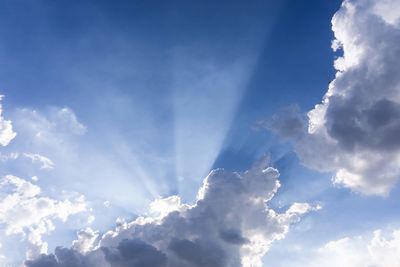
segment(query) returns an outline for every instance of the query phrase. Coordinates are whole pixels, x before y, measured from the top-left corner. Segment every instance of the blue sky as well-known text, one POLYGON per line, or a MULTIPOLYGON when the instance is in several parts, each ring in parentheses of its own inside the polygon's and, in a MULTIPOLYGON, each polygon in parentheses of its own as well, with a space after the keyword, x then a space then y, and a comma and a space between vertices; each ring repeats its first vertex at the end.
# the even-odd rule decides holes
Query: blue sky
POLYGON ((26 259, 25 266, 50 266, 47 261, 54 261, 53 266, 63 266, 63 256, 73 252, 82 257, 83 266, 145 266, 146 262, 155 266, 319 266, 326 261, 333 266, 346 266, 328 259, 342 257, 352 267, 368 264, 384 267, 400 264, 393 251, 400 242, 396 234, 399 229, 398 184, 400 156, 397 137, 400 127, 400 83, 398 77, 400 6, 393 0, 375 1, 359 0, 249 1, 21 1, 5 0, 0 3, 0 91, 2 95, 0 115, 0 174, 3 180, 0 185, 0 264, 18 266, 26 259), (133 255, 138 247, 159 261, 150 263, 148 258, 124 258, 124 248, 133 255), (278 179, 270 169, 260 170, 255 162, 264 157, 269 158, 264 167, 271 166, 281 173, 278 179), (218 260, 212 258, 210 246, 225 256, 218 260), (343 251, 353 251, 354 258, 343 257, 343 251), (141 218, 147 218, 148 230, 143 230, 141 218), (210 171, 223 167, 224 172, 216 171, 203 181, 210 171), (259 197, 265 200, 267 208, 255 201, 259 197), (60 257, 59 245, 69 252, 60 257), (383 263, 376 263, 380 256, 390 260, 383 263), (265 187, 265 193, 258 192, 258 186, 265 187), (167 226, 178 231, 164 232, 167 226), (210 216, 217 220, 209 225, 210 216), (379 254, 387 248, 387 255, 379 254))

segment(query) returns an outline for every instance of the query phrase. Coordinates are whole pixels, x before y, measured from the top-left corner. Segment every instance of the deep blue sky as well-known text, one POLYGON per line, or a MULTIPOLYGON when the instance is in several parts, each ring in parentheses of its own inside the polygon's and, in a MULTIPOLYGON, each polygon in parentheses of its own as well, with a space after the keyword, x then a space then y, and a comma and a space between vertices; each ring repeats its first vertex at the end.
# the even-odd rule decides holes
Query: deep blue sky
MULTIPOLYGON (((240 1, 204 1, 200 2, 170 1, 154 4, 148 1, 119 1, 118 5, 105 1, 97 1, 53 3, 48 1, 2 1, 1 6, 1 58, 4 66, 1 70, 2 86, 7 94, 9 104, 16 103, 34 105, 63 105, 66 99, 74 109, 80 97, 89 98, 88 88, 76 88, 70 78, 77 72, 84 77, 100 74, 96 79, 103 80, 115 79, 114 88, 131 94, 161 95, 167 91, 170 72, 167 67, 171 62, 171 47, 197 44, 205 46, 205 51, 196 51, 206 57, 216 55, 222 60, 231 61, 244 54, 253 53, 253 49, 260 49, 256 68, 252 74, 239 110, 252 113, 274 108, 294 102, 308 108, 320 99, 328 82, 333 77, 330 20, 341 1, 252 1, 245 5, 240 1), (114 74, 112 64, 116 61, 129 62, 135 65, 140 63, 142 70, 140 77, 134 69, 124 69, 123 73, 114 74), (139 92, 129 82, 138 79, 149 87, 139 92), (272 102, 265 103, 268 98, 274 98, 272 102), (165 85, 158 87, 158 82, 165 85)), ((100 92, 108 88, 96 88, 100 92)))

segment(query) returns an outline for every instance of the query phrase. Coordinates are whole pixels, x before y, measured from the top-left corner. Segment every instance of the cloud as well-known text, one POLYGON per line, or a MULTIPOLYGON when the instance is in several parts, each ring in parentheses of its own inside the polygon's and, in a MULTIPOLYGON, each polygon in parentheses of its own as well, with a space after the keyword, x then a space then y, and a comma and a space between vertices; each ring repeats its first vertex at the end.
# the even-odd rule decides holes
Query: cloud
POLYGON ((316 105, 308 114, 308 129, 302 131, 301 116, 290 112, 267 125, 285 138, 290 138, 294 143, 295 149, 304 165, 322 171, 335 173, 333 182, 366 194, 386 195, 397 181, 400 175, 400 106, 400 45, 400 9, 398 1, 393 0, 377 1, 360 0, 356 1, 345 0, 332 20, 332 27, 335 37, 332 47, 343 51, 343 55, 336 59, 334 65, 337 71, 335 78, 330 84, 321 104, 316 105))
POLYGON ((88 252, 93 248, 95 243, 99 237, 99 232, 95 231, 90 228, 86 228, 81 230, 77 232, 78 239, 73 241, 72 245, 73 249, 84 253, 88 252))
POLYGON ((400 266, 400 230, 396 230, 392 232, 391 236, 386 237, 382 234, 382 230, 375 230, 372 235, 365 236, 347 237, 337 240, 328 242, 322 247, 311 257, 306 265, 311 267, 318 266, 323 266, 332 267, 336 266, 349 267, 385 267, 400 266))
MULTIPOLYGON (((164 183, 156 184, 154 178, 163 178, 163 171, 168 162, 166 158, 153 157, 150 155, 142 156, 149 151, 142 148, 137 148, 136 145, 141 142, 139 137, 133 141, 120 135, 119 127, 100 130, 91 124, 93 131, 89 131, 70 108, 59 108, 55 107, 36 110, 25 108, 17 108, 12 118, 19 137, 14 142, 12 148, 31 154, 38 154, 50 159, 55 165, 51 172, 43 172, 40 177, 42 181, 51 181, 52 185, 71 191, 84 192, 86 196, 92 199, 96 198, 101 201, 109 200, 115 209, 111 211, 115 213, 113 218, 104 217, 108 226, 118 216, 121 208, 128 210, 144 208, 154 197, 159 196, 164 183), (88 192, 85 190, 94 187, 102 189, 88 192), (160 164, 161 168, 149 168, 156 164, 160 164), (109 183, 111 176, 114 182, 109 183), (117 190, 121 194, 114 194, 117 190)), ((10 173, 18 172, 19 176, 27 175, 31 176, 35 175, 34 170, 16 164, 22 162, 16 162, 7 166, 10 173)), ((172 165, 173 160, 169 158, 168 164, 172 165)), ((41 185, 46 189, 49 184, 41 185)))
POLYGON ((300 107, 296 105, 292 105, 283 109, 279 112, 275 114, 268 120, 262 120, 257 122, 256 129, 260 128, 266 128, 270 130, 274 133, 280 136, 283 140, 288 141, 292 141, 296 140, 303 135, 307 128, 305 120, 306 119, 300 112, 300 107))
POLYGON ((39 154, 29 153, 23 153, 24 156, 32 160, 33 163, 39 163, 40 165, 40 169, 53 169, 54 167, 54 163, 48 158, 39 154))
POLYGON ((80 135, 85 134, 87 130, 86 126, 79 122, 75 114, 70 108, 65 107, 63 108, 53 108, 51 113, 49 114, 53 114, 50 117, 51 121, 55 121, 57 122, 56 127, 61 128, 60 130, 64 132, 70 132, 76 135, 80 135))
POLYGON ((11 152, 13 153, 5 154, 0 154, 0 157, 1 161, 6 162, 19 159, 20 157, 29 159, 33 163, 38 164, 40 165, 40 169, 53 169, 55 164, 54 164, 52 160, 42 155, 35 153, 23 152, 25 153, 11 152))
POLYGON ((8 236, 17 234, 22 235, 23 239, 27 242, 27 257, 29 258, 38 256, 39 254, 47 252, 47 243, 42 240, 42 235, 47 234, 55 229, 54 220, 57 219, 65 222, 71 215, 87 211, 87 206, 84 197, 81 195, 71 200, 58 200, 47 197, 41 195, 41 190, 39 186, 35 185, 28 181, 12 175, 8 175, 0 180, 0 223, 1 227, 0 234, 8 236))
POLYGON ((1 153, 0 151, 0 162, 3 166, 4 171, 8 170, 8 168, 13 167, 19 171, 30 168, 33 165, 37 165, 40 170, 54 170, 55 164, 51 159, 47 157, 37 153, 23 152, 17 152, 1 153), (32 162, 34 164, 28 164, 32 162))
MULTIPOLYGON (((13 130, 12 126, 12 122, 9 120, 5 120, 2 114, 3 111, 1 103, 0 104, 0 145, 3 146, 7 146, 11 140, 15 138, 16 134, 13 130)), ((0 97, 0 101, 1 101, 3 97, 1 94, 0 97)))
POLYGON ((75 114, 71 109, 66 107, 62 108, 56 107, 52 107, 47 112, 43 112, 26 108, 18 108, 14 115, 14 120, 17 128, 26 135, 29 134, 31 138, 34 137, 35 142, 39 142, 43 145, 50 144, 48 145, 62 144, 65 140, 74 136, 79 136, 85 134, 87 130, 86 126, 79 122, 75 114))
POLYGON ((91 230, 87 230, 78 233, 78 239, 70 249, 58 247, 52 255, 42 255, 34 260, 29 260, 25 262, 26 267, 58 266, 114 266, 134 266, 139 267, 150 266, 197 267, 204 266, 208 267, 231 266, 262 266, 261 259, 274 241, 284 238, 291 224, 295 223, 306 213, 315 208, 306 203, 295 203, 283 213, 277 213, 265 204, 273 198, 280 185, 278 180, 279 174, 277 170, 268 166, 265 159, 244 173, 233 173, 221 169, 213 170, 206 178, 198 193, 197 202, 193 205, 181 204, 179 197, 175 196, 156 200, 151 206, 150 216, 139 217, 131 222, 120 222, 117 227, 101 236, 91 230))

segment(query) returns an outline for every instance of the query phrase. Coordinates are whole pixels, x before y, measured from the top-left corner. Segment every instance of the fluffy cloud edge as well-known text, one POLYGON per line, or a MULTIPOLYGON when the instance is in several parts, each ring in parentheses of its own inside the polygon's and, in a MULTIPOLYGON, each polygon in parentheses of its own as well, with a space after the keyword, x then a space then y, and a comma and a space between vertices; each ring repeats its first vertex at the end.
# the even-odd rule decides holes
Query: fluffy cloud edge
MULTIPOLYGON (((26 246, 26 254, 27 258, 33 258, 43 253, 47 253, 48 246, 47 242, 43 241, 42 236, 47 235, 56 229, 54 222, 57 220, 64 222, 71 216, 76 214, 88 212, 88 208, 84 195, 77 195, 74 199, 57 200, 42 195, 41 189, 39 186, 19 177, 11 175, 7 175, 0 180, 0 224, 4 230, 0 233, 5 236, 20 235, 26 246)), ((11 249, 9 248, 3 247, 3 249, 11 249)))
POLYGON ((337 72, 321 103, 307 113, 306 119, 297 109, 289 108, 262 125, 294 144, 294 149, 304 165, 318 171, 334 173, 333 182, 363 194, 386 196, 398 181, 400 176, 400 144, 397 137, 400 130, 400 66, 397 60, 400 56, 400 49, 398 45, 400 41, 400 6, 396 0, 375 1, 363 0, 345 0, 332 19, 332 27, 335 37, 332 46, 334 50, 342 50, 344 54, 335 60, 334 65, 337 72))
POLYGON ((0 145, 2 146, 6 146, 16 137, 16 133, 13 131, 12 122, 9 120, 7 120, 2 116, 3 110, 1 102, 3 100, 4 96, 2 95, 0 95, 0 145))
POLYGON ((310 258, 307 266, 313 267, 320 266, 335 267, 333 266, 352 267, 362 267, 366 266, 381 267, 391 267, 400 265, 400 229, 391 230, 389 234, 384 234, 385 230, 379 229, 372 232, 360 236, 344 237, 337 240, 327 242, 327 243, 318 249, 310 258))
POLYGON ((78 239, 73 242, 72 248, 57 248, 53 254, 41 256, 35 260, 29 260, 25 262, 25 266, 30 267, 53 266, 98 266, 172 266, 176 267, 203 266, 213 267, 226 266, 262 266, 262 258, 274 241, 284 238, 288 231, 291 224, 298 222, 303 215, 318 208, 306 203, 295 203, 283 213, 277 213, 266 204, 273 198, 280 185, 278 180, 279 172, 275 169, 267 166, 267 160, 262 160, 251 169, 243 173, 230 172, 220 169, 212 171, 205 179, 203 185, 199 191, 197 201, 194 205, 182 204, 178 195, 156 200, 150 205, 150 215, 139 217, 131 222, 121 222, 116 229, 109 231, 102 235, 88 228, 78 232, 78 239))

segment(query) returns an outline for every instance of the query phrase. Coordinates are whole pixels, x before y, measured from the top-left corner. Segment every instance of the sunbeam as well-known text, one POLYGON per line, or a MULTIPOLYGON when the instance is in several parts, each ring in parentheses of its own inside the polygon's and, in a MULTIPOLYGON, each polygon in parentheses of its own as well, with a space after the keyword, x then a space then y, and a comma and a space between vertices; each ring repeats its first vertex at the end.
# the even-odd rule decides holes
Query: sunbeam
MULTIPOLYGON (((220 61, 214 58, 204 57, 201 53, 195 54, 193 49, 186 50, 180 49, 175 57, 173 70, 174 104, 174 115, 176 162, 176 172, 180 181, 180 191, 186 197, 185 190, 192 188, 186 185, 200 183, 199 177, 204 177, 209 171, 221 148, 238 104, 245 88, 246 82, 252 70, 251 59, 238 59, 229 63, 220 61)), ((193 190, 188 192, 193 196, 193 190)))

